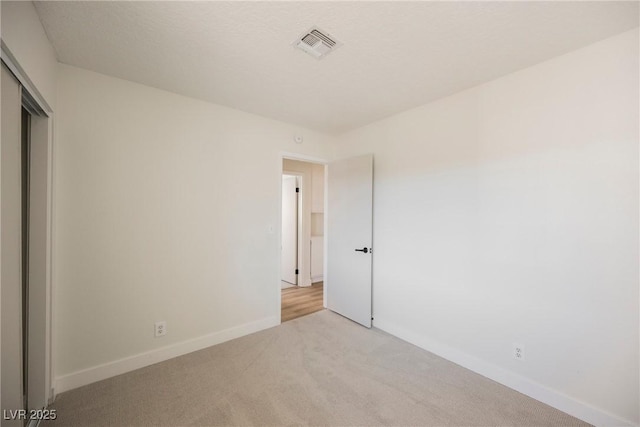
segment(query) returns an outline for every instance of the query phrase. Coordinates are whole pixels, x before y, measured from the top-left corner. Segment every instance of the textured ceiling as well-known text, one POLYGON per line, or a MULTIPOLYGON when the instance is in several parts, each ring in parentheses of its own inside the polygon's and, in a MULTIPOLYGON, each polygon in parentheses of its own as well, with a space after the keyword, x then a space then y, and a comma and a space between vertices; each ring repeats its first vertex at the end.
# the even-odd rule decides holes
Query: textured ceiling
POLYGON ((339 133, 487 81, 638 26, 638 2, 300 2, 76 2, 36 2, 37 11, 61 62, 242 110, 332 133, 339 133), (345 44, 321 60, 317 60, 290 45, 299 35, 315 24, 345 44))

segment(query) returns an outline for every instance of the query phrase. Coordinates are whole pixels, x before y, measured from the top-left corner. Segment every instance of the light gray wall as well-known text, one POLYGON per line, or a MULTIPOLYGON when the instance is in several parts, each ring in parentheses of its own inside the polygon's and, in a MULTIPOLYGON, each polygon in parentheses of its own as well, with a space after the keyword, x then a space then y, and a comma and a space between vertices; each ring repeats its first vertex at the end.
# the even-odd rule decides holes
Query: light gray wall
POLYGON ((455 361, 571 410, 573 404, 581 415, 597 417, 607 412, 637 425, 639 417, 638 179, 639 112, 638 101, 638 33, 637 29, 483 85, 375 123, 340 137, 335 145, 337 158, 374 152, 374 324, 455 361), (525 361, 517 361, 512 355, 514 342, 525 346, 525 361))
POLYGON ((32 1, 1 1, 0 6, 2 11, 1 30, 2 40, 7 46, 34 86, 54 111, 56 95, 56 73, 57 61, 55 52, 46 35, 32 1))
POLYGON ((326 158, 330 150, 330 138, 305 129, 61 64, 59 74, 55 169, 56 199, 55 220, 57 377, 69 388, 93 379, 93 371, 113 375, 120 367, 131 368, 168 347, 188 349, 191 341, 224 335, 256 322, 271 324, 279 318, 280 280, 280 193, 283 151, 326 158), (167 336, 154 339, 153 324, 161 319, 167 321, 167 336), (294 144, 295 134, 304 135, 304 144, 294 144))

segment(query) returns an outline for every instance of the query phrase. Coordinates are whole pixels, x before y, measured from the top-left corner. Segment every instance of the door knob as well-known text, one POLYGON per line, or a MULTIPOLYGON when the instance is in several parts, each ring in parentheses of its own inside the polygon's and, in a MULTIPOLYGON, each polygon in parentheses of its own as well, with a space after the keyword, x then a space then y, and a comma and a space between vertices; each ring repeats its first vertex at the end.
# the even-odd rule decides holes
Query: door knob
POLYGON ((355 249, 355 251, 364 252, 365 254, 369 252, 369 249, 366 247, 362 249, 355 249))

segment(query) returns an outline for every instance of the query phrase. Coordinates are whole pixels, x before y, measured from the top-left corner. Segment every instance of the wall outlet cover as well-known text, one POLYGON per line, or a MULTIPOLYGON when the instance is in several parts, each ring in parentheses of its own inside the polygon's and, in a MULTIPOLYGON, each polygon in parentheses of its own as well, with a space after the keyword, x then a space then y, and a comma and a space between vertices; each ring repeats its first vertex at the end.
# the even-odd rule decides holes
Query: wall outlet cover
POLYGON ((155 323, 155 329, 154 336, 156 337, 160 337, 166 335, 166 321, 159 321, 155 323))
POLYGON ((513 345, 513 357, 518 360, 523 361, 525 360, 525 349, 523 344, 515 343, 513 345))

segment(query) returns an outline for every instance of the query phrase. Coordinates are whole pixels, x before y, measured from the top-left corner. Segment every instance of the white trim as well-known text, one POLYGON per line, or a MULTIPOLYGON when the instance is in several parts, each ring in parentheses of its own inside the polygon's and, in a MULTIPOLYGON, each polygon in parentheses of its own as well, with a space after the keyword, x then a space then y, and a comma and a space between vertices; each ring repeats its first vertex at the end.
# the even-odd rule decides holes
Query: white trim
MULTIPOLYGON (((329 211, 328 198, 329 189, 328 184, 328 179, 329 163, 324 164, 324 199, 323 203, 324 207, 323 224, 324 235, 323 250, 323 307, 327 309, 327 293, 329 284, 326 279, 328 270, 328 265, 327 261, 328 257, 328 215, 329 211)), ((372 311, 372 318, 373 316, 373 309, 372 311)))
MULTIPOLYGON (((304 264, 304 252, 301 248, 303 247, 305 238, 302 231, 304 230, 304 196, 306 192, 305 183, 308 180, 305 180, 305 173, 297 171, 285 170, 283 169, 282 175, 296 176, 297 180, 296 186, 301 190, 298 194, 297 209, 296 216, 297 214, 297 259, 296 261, 299 274, 296 275, 296 286, 311 286, 306 284, 305 283, 305 276, 302 267, 304 264)), ((282 249, 282 237, 279 244, 282 249)), ((282 204, 282 193, 281 195, 281 206, 282 204)), ((280 275, 282 278, 282 271, 280 271, 280 275)))
POLYGON ((315 283, 323 281, 323 275, 315 275, 317 276, 312 276, 311 279, 312 284, 315 283))
POLYGON ((277 289, 277 294, 274 293, 274 300, 276 303, 276 310, 278 322, 278 325, 281 324, 282 292, 282 246, 282 217, 283 213, 282 208, 282 199, 283 195, 282 188, 282 176, 284 168, 284 158, 281 153, 277 158, 277 178, 278 212, 277 221, 275 226, 270 224, 269 226, 274 228, 276 236, 274 249, 277 255, 277 269, 278 273, 277 278, 277 288, 274 287, 274 291, 277 289))
POLYGON ((3 40, 0 42, 1 48, 1 59, 15 76, 23 87, 36 102, 41 109, 48 115, 53 111, 49 105, 20 65, 3 40))
MULTIPOLYGON (((640 312, 639 310, 637 317, 638 325, 640 325, 640 312)), ((638 376, 638 380, 639 390, 640 388, 640 371, 639 369, 638 376)), ((638 277, 639 281, 638 282, 640 287, 640 270, 638 271, 639 275, 638 277)), ((640 99, 640 87, 637 94, 636 92, 636 94, 640 99)), ((640 250, 640 240, 638 240, 638 248, 636 249, 640 250)), ((636 53, 640 55, 640 44, 637 52, 636 53)), ((640 338, 638 342, 639 344, 639 355, 640 353, 640 338)), ((638 296, 639 300, 638 302, 640 305, 640 292, 638 296)), ((638 212, 639 214, 638 218, 640 223, 640 212, 638 212)), ((640 329, 639 327, 638 331, 639 337, 640 335, 640 329)), ((640 161, 640 152, 639 154, 639 159, 635 159, 640 161)), ((640 176, 638 180, 640 183, 640 176)), ((640 403, 639 401, 639 405, 640 407, 640 403)), ((639 189, 640 191, 640 186, 639 189)))
POLYGON ((56 126, 53 115, 50 117, 51 123, 51 128, 50 147, 48 163, 49 171, 49 184, 48 193, 49 199, 47 205, 49 215, 49 231, 48 235, 49 241, 47 246, 49 253, 47 259, 49 263, 48 273, 49 299, 49 329, 48 333, 49 343, 49 385, 50 389, 48 394, 49 404, 54 403, 56 396, 56 366, 57 356, 56 337, 55 333, 56 329, 55 313, 56 307, 56 255, 55 246, 56 202, 55 163, 57 146, 55 142, 56 140, 56 126))
POLYGON ((47 349, 48 353, 47 358, 48 362, 47 373, 48 386, 47 401, 50 405, 55 399, 55 340, 54 327, 55 323, 54 318, 55 303, 54 266, 54 259, 55 203, 54 169, 55 163, 55 126, 54 117, 55 113, 49 114, 49 145, 47 165, 49 174, 48 179, 47 198, 47 225, 48 229, 47 236, 47 293, 48 325, 47 336, 48 342, 47 349))
POLYGON ((56 393, 60 393, 112 377, 180 356, 256 332, 276 326, 280 323, 277 315, 259 320, 200 337, 184 341, 96 366, 82 370, 56 378, 56 393))
POLYGON ((409 331, 404 328, 377 316, 373 322, 375 327, 481 375, 582 420, 596 426, 638 426, 631 421, 623 419, 552 389, 490 363, 416 333, 409 331))
POLYGON ((328 163, 328 160, 318 157, 305 155, 297 153, 289 152, 284 152, 284 150, 281 154, 281 160, 286 159, 306 162, 311 163, 322 164, 324 165, 328 163))

